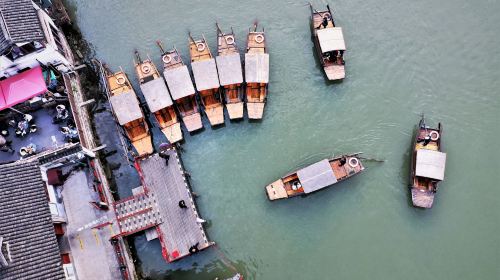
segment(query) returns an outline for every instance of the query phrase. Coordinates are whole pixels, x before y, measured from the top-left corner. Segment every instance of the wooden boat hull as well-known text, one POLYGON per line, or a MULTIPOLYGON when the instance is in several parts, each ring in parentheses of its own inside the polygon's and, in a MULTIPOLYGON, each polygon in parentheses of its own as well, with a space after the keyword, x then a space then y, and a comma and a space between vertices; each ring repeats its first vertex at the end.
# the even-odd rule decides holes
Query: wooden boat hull
POLYGON ((150 137, 149 135, 145 137, 138 140, 133 141, 132 144, 136 151, 139 157, 147 155, 152 154, 154 150, 153 147, 151 135, 150 137))
POLYGON ((332 65, 324 67, 324 70, 326 75, 329 80, 341 80, 345 78, 345 66, 343 65, 332 65))
POLYGON ((226 104, 226 108, 228 112, 229 118, 232 120, 238 119, 242 119, 243 117, 243 111, 244 111, 243 107, 244 103, 242 102, 238 102, 236 103, 228 103, 226 104))
POLYGON ((246 102, 247 112, 249 119, 262 119, 263 117, 263 115, 265 104, 264 102, 246 102))
POLYGON ((206 109, 204 110, 211 125, 211 126, 215 126, 220 125, 224 123, 224 115, 223 108, 222 104, 217 104, 219 105, 208 108, 204 108, 206 109))
POLYGON ((175 123, 166 127, 162 129, 162 131, 170 143, 175 143, 181 141, 183 138, 181 127, 180 123, 178 122, 175 123))
POLYGON ((182 117, 183 122, 189 132, 193 132, 203 128, 203 126, 200 113, 196 112, 198 113, 195 113, 182 117))

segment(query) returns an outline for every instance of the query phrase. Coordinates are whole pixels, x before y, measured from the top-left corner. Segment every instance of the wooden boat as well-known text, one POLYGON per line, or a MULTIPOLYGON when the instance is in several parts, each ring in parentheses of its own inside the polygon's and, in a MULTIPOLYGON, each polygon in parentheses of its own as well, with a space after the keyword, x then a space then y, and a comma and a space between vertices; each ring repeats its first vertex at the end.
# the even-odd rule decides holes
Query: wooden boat
POLYGON ((196 97, 196 93, 187 67, 183 62, 179 53, 175 47, 171 50, 165 51, 160 40, 157 43, 161 50, 164 69, 164 76, 172 98, 186 128, 189 132, 193 132, 203 128, 199 107, 196 97))
POLYGON ((433 204, 435 194, 437 191, 439 182, 443 180, 444 176, 446 160, 446 154, 442 152, 442 146, 441 142, 442 132, 442 126, 440 122, 437 128, 431 128, 426 125, 423 116, 417 128, 416 135, 413 144, 411 171, 411 192, 413 205, 417 207, 427 208, 431 208, 433 204))
POLYGON ((320 59, 321 64, 323 67, 326 75, 329 80, 337 80, 345 78, 345 64, 343 56, 346 48, 341 26, 336 28, 329 5, 327 5, 327 10, 323 11, 317 11, 310 4, 311 10, 311 29, 313 36, 314 45, 320 59))
POLYGON ((138 52, 136 51, 135 71, 139 80, 141 90, 145 98, 147 104, 150 110, 153 114, 160 128, 170 143, 175 143, 183 139, 180 123, 174 108, 173 102, 164 80, 161 76, 151 59, 142 60, 138 52))
POLYGON ((269 78, 269 55, 266 48, 266 40, 264 32, 264 28, 261 32, 257 32, 257 24, 255 24, 254 29, 249 31, 247 38, 247 51, 245 55, 245 72, 247 112, 250 119, 262 119, 265 103, 267 99, 267 95, 269 78))
POLYGON ((134 90, 126 74, 122 70, 113 74, 107 70, 107 80, 110 93, 110 102, 115 116, 118 122, 123 128, 127 136, 134 147, 139 157, 151 154, 153 151, 152 139, 150 133, 149 128, 143 113, 139 105, 138 99, 134 90))
POLYGON ((345 180, 365 170, 357 153, 323 160, 289 174, 266 186, 266 190, 269 200, 283 199, 301 195, 306 195, 345 180))
POLYGON ((218 34, 218 55, 216 58, 216 62, 220 84, 222 87, 225 104, 230 119, 239 119, 243 118, 243 102, 244 98, 243 94, 243 76, 240 55, 235 42, 235 36, 233 31, 231 28, 231 33, 227 34, 223 33, 218 25, 216 23, 218 34))
POLYGON ((190 34, 189 36, 189 42, 191 61, 191 65, 195 82, 196 88, 199 93, 202 105, 212 127, 213 126, 219 125, 224 123, 224 117, 223 106, 219 89, 220 87, 215 60, 212 55, 204 36, 199 40, 194 40, 190 34))

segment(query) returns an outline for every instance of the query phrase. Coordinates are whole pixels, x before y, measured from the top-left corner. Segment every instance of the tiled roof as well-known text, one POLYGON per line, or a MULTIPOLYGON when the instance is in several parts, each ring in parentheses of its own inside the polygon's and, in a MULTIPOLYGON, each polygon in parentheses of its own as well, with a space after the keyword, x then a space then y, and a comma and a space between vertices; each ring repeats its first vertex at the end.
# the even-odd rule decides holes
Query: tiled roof
POLYGON ((0 53, 2 53, 13 43, 17 43, 30 42, 36 40, 44 40, 44 35, 39 18, 31 0, 0 0, 0 13, 1 11, 0 24, 1 29, 0 36, 0 53))
POLYGON ((11 261, 7 267, 0 268, 0 279, 4 280, 31 279, 65 279, 59 250, 52 222, 47 198, 38 163, 17 163, 0 165, 0 235, 9 245, 11 261))

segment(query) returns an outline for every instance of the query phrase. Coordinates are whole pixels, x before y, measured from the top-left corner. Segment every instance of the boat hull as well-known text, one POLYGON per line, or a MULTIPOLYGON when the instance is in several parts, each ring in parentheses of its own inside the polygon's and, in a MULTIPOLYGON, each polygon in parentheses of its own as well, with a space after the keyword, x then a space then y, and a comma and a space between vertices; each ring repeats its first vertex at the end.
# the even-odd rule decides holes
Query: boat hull
POLYGON ((283 183, 282 179, 280 179, 266 186, 266 193, 268 197, 268 199, 272 201, 275 200, 281 199, 288 198, 288 196, 283 183))
POLYGON ((133 141, 132 144, 134 147, 139 157, 151 154, 153 153, 153 146, 151 136, 147 136, 138 140, 133 141))
POLYGON ((222 103, 218 105, 210 108, 205 108, 205 112, 209 121, 211 125, 211 126, 215 126, 220 125, 224 123, 224 115, 222 103))
POLYGON ((203 128, 203 123, 202 125, 201 117, 200 113, 193 113, 195 114, 188 115, 183 117, 182 119, 184 124, 189 132, 193 132, 203 128))
POLYGON ((170 143, 175 143, 182 140, 183 138, 182 132, 181 130, 181 126, 179 122, 177 122, 162 129, 162 131, 170 143))
POLYGON ((265 103, 263 102, 248 102, 247 105, 247 111, 249 119, 262 119, 264 110, 265 103))
POLYGON ((229 118, 232 120, 239 119, 243 118, 243 102, 239 102, 235 103, 228 103, 226 104, 226 108, 228 112, 229 118))

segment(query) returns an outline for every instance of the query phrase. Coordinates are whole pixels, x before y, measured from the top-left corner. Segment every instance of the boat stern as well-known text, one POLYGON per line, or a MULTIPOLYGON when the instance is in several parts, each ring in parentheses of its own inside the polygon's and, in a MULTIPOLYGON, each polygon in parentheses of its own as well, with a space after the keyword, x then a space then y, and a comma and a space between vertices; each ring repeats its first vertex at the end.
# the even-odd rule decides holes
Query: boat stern
POLYGON ((166 127, 162 130, 162 131, 170 143, 172 143, 172 144, 182 140, 183 138, 180 122, 178 122, 166 127))
POLYGON ((324 67, 324 68, 326 75, 329 80, 340 80, 345 78, 345 66, 343 65, 330 65, 332 66, 328 66, 324 67))
POLYGON ((189 115, 182 118, 185 126, 186 126, 186 128, 189 132, 193 132, 198 130, 202 128, 203 126, 200 113, 196 113, 189 115))
POLYGON ((239 102, 235 103, 227 103, 226 106, 228 113, 229 117, 231 120, 244 118, 243 117, 243 102, 239 102))
POLYGON ((264 102, 250 102, 248 103, 247 104, 247 110, 249 119, 262 119, 263 115, 264 108, 265 104, 264 102))
POLYGON ((147 136, 137 140, 133 141, 132 144, 137 152, 138 156, 141 157, 143 156, 152 154, 154 149, 153 148, 152 139, 150 135, 147 136))
POLYGON ((411 191, 413 206, 417 207, 426 208, 430 208, 432 207, 435 194, 436 193, 424 190, 423 190, 416 188, 411 188, 411 191))
POLYGON ((209 121, 211 125, 211 126, 215 126, 220 125, 224 123, 224 115, 223 108, 222 104, 218 104, 218 105, 213 107, 207 108, 205 108, 205 112, 209 121))
POLYGON ((283 199, 288 198, 288 196, 282 180, 280 179, 266 186, 266 192, 268 197, 271 201, 279 199, 283 199))

